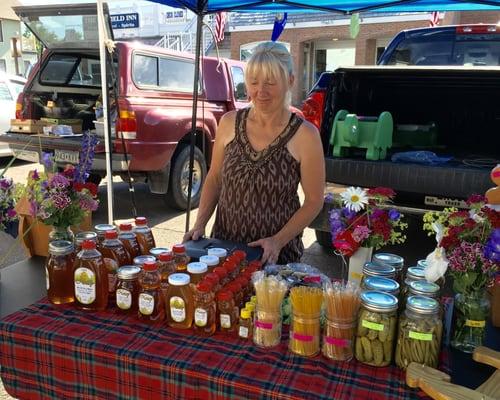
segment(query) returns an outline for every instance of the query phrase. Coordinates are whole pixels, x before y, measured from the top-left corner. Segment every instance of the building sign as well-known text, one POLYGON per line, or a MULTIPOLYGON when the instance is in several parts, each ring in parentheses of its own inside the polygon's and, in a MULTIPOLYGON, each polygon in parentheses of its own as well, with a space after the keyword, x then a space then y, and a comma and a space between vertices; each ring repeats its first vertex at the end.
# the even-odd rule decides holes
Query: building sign
POLYGON ((111 20, 112 28, 115 29, 139 28, 139 13, 129 13, 127 14, 118 14, 110 16, 111 20))
POLYGON ((160 23, 165 24, 177 23, 184 22, 186 21, 187 13, 183 10, 174 10, 170 11, 162 12, 160 14, 160 23))

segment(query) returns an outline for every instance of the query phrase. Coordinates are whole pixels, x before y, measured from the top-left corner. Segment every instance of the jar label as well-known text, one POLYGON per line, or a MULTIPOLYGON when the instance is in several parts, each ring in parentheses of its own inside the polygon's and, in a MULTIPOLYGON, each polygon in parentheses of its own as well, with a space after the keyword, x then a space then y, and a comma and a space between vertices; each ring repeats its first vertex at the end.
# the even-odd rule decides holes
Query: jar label
POLYGON ((127 310, 131 308, 132 301, 132 297, 131 292, 125 289, 118 289, 116 292, 116 303, 119 308, 123 310, 127 310))
POLYGON ((326 336, 325 339, 326 343, 332 345, 336 347, 349 347, 351 344, 351 340, 345 339, 337 338, 326 336))
POLYGON ((150 315, 153 313, 155 304, 155 300, 153 296, 149 294, 145 293, 141 293, 139 296, 139 310, 141 314, 146 315, 150 315))
POLYGON ((170 305, 170 312, 172 320, 176 322, 183 322, 186 318, 185 302, 184 299, 178 296, 172 296, 169 301, 170 305))
POLYGON ((433 334, 431 333, 426 333, 411 331, 410 329, 409 334, 409 338, 422 341, 432 341, 433 339, 433 334))
POLYGON ((485 326, 485 322, 483 319, 482 321, 476 320, 466 320, 465 323, 466 326, 471 327, 480 328, 484 328, 485 326))
POLYGON ((314 337, 312 335, 308 335, 300 334, 293 332, 291 332, 291 337, 295 340, 296 340, 304 342, 312 342, 314 337))
POLYGON ((257 320, 255 322, 255 326, 258 328, 269 330, 273 329, 273 323, 268 322, 264 322, 257 320))
POLYGON ((382 331, 384 330, 384 326, 383 324, 375 323, 370 321, 364 320, 362 320, 362 326, 366 328, 378 331, 382 331))
POLYGON ((46 287, 47 291, 49 290, 50 286, 49 273, 47 267, 45 268, 46 282, 46 287))
POLYGON ((239 336, 243 338, 248 338, 249 330, 248 328, 244 326, 240 326, 239 329, 239 336))
POLYGON ((208 315, 207 311, 205 309, 201 308, 196 308, 195 311, 195 325, 199 327, 204 327, 207 325, 208 315))
POLYGON ((94 273, 88 268, 80 267, 75 270, 74 274, 75 296, 78 301, 82 304, 88 305, 95 301, 96 297, 96 278, 94 273))
POLYGON ((115 291, 116 287, 117 279, 117 275, 114 273, 108 273, 108 292, 111 293, 115 291))
POLYGON ((220 321, 221 327, 227 329, 231 328, 231 319, 230 315, 226 314, 220 314, 220 321))

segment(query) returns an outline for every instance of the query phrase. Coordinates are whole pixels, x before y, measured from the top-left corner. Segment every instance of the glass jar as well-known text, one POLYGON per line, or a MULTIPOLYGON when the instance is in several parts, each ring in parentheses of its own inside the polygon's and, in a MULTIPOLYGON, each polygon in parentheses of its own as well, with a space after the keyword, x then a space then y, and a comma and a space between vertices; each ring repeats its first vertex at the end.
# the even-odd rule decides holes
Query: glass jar
POLYGON ((194 285, 198 284, 203 278, 206 274, 208 269, 207 264, 206 264, 202 262, 192 262, 187 265, 187 271, 190 276, 190 282, 194 285))
POLYGON ((72 243, 74 243, 75 236, 70 226, 64 227, 52 226, 52 230, 49 233, 48 238, 48 242, 64 240, 62 241, 69 241, 72 243))
POLYGON ((195 332, 204 336, 210 336, 214 334, 216 329, 216 315, 217 311, 211 284, 205 280, 197 284, 193 292, 194 302, 194 321, 193 328, 195 332))
POLYGON ((247 267, 248 263, 247 258, 247 254, 245 251, 241 250, 235 250, 232 254, 238 261, 237 268, 238 274, 239 272, 239 271, 243 270, 247 267))
POLYGON ((442 329, 442 322, 439 316, 439 305, 436 300, 423 296, 410 296, 407 301, 404 313, 400 316, 395 356, 396 365, 405 370, 411 362, 416 362, 437 369, 441 345, 442 329))
POLYGON ((414 281, 409 283, 408 296, 416 295, 429 297, 436 299, 439 297, 440 291, 440 286, 435 283, 424 281, 414 281))
POLYGON ((208 268, 208 273, 213 272, 214 269, 219 266, 223 264, 222 263, 219 258, 214 255, 208 255, 204 256, 200 256, 199 261, 204 263, 206 264, 208 268))
POLYGON ((398 255, 393 254, 389 253, 375 253, 372 258, 373 262, 380 265, 389 265, 395 268, 395 278, 394 278, 397 282, 401 284, 403 280, 404 266, 404 258, 398 255))
POLYGON ((174 255, 174 259, 176 267, 176 271, 179 272, 185 272, 187 269, 187 265, 190 261, 190 257, 188 255, 187 257, 185 246, 182 244, 177 244, 173 246, 172 251, 174 255))
POLYGON ((97 248, 99 248, 100 244, 104 241, 105 237, 105 232, 109 230, 116 230, 115 226, 111 224, 96 224, 94 228, 95 231, 97 236, 97 248))
POLYGON ((117 274, 116 303, 119 312, 136 316, 138 309, 138 299, 140 287, 138 278, 141 272, 141 268, 137 266, 128 265, 130 266, 123 266, 119 268, 117 274))
POLYGON ((222 264, 222 267, 226 269, 228 275, 228 279, 229 281, 235 279, 238 275, 238 261, 230 257, 222 264))
POLYGON ((161 280, 156 261, 152 262, 145 262, 142 268, 142 272, 139 276, 139 282, 140 286, 138 300, 138 311, 137 316, 142 322, 153 323, 164 320, 165 315, 165 311, 163 295, 161 288, 161 280))
POLYGON ((352 360, 354 348, 354 340, 353 340, 355 333, 356 321, 332 321, 327 318, 324 325, 322 350, 322 354, 327 358, 338 361, 347 361, 352 360))
POLYGON ((393 279, 375 276, 367 276, 363 281, 361 285, 361 289, 369 291, 380 291, 391 294, 398 297, 399 293, 399 284, 393 279))
POLYGON ((282 312, 280 307, 274 310, 261 309, 256 305, 254 313, 254 322, 253 341, 257 346, 265 348, 276 346, 280 344, 282 331, 282 312))
POLYGON ((90 240, 87 240, 82 243, 82 250, 78 254, 75 261, 73 278, 75 298, 75 304, 77 308, 88 311, 102 311, 107 307, 108 301, 108 272, 100 252, 96 250, 96 243, 90 240))
POLYGON ((149 254, 149 255, 153 256, 157 259, 158 259, 160 254, 165 253, 167 253, 171 252, 170 249, 169 249, 165 247, 157 247, 150 249, 149 254))
POLYGON ((141 255, 134 258, 133 259, 133 264, 138 266, 142 268, 143 264, 146 262, 155 262, 156 260, 157 259, 153 256, 149 255, 141 255))
POLYGON ((360 311, 358 315, 358 322, 355 343, 355 356, 357 360, 363 363, 374 366, 386 366, 390 364, 392 360, 396 330, 398 299, 394 296, 390 294, 378 291, 365 291, 360 295, 361 301, 360 311))
POLYGON ((238 327, 238 335, 241 339, 248 340, 253 337, 253 331, 252 314, 249 309, 244 308, 240 310, 240 315, 238 327))
POLYGON ((222 265, 222 263, 226 260, 227 254, 228 254, 226 249, 222 248, 209 248, 207 251, 207 255, 210 256, 216 256, 218 259, 218 264, 222 265))
POLYGON ((169 276, 168 281, 168 287, 165 296, 165 303, 167 307, 167 322, 170 327, 181 329, 188 329, 192 327, 194 312, 194 303, 192 291, 189 285, 190 281, 189 275, 184 273, 174 273, 169 276))
POLYGON ((424 269, 426 268, 428 264, 426 259, 422 259, 417 261, 417 266, 422 268, 424 269))
POLYGON ((151 229, 148 225, 148 220, 144 217, 135 217, 135 227, 134 232, 136 235, 141 255, 148 255, 151 249, 156 247, 154 237, 151 229))
POLYGON ((387 265, 382 265, 371 262, 368 262, 363 265, 362 272, 362 276, 363 274, 361 285, 363 285, 363 280, 367 277, 371 276, 375 276, 389 278, 394 280, 396 272, 395 268, 391 266, 387 265))
POLYGON ((235 305, 233 294, 230 290, 223 290, 217 293, 217 312, 218 316, 219 328, 220 332, 229 334, 233 334, 237 329, 238 317, 238 309, 235 305))
POLYGON ((309 316, 303 316, 294 312, 292 306, 292 316, 290 326, 289 351, 302 356, 311 357, 317 355, 320 350, 320 314, 309 316))
POLYGON ((213 273, 207 273, 204 278, 205 281, 210 282, 210 283, 212 286, 212 290, 214 293, 218 292, 221 288, 219 281, 220 281, 219 276, 215 273, 211 272, 213 273))
POLYGON ((77 253, 81 250, 81 246, 84 240, 91 240, 97 243, 97 235, 95 232, 89 231, 84 231, 82 232, 78 232, 75 236, 75 253, 77 253))
POLYGON ((219 278, 219 283, 221 287, 225 286, 229 281, 228 272, 225 267, 218 267, 213 270, 213 273, 217 274, 219 278))
POLYGON ((172 274, 176 272, 174 259, 172 252, 169 251, 159 254, 157 262, 161 278, 161 286, 163 290, 166 290, 168 286, 168 277, 172 274))
POLYGON ((49 301, 53 304, 66 304, 75 302, 74 291, 72 283, 73 279, 73 270, 75 258, 74 247, 70 241, 59 240, 61 241, 53 241, 49 243, 49 255, 46 261, 45 267, 46 271, 46 280, 47 294, 49 301))
POLYGON ((132 259, 133 259, 141 254, 136 234, 132 231, 132 225, 129 223, 122 223, 119 227, 120 232, 118 238, 122 243, 132 259))
POLYGON ((114 230, 110 230, 105 233, 105 238, 100 247, 100 251, 104 258, 109 258, 115 260, 119 267, 125 265, 130 265, 132 261, 128 253, 123 244, 118 238, 118 233, 114 230))

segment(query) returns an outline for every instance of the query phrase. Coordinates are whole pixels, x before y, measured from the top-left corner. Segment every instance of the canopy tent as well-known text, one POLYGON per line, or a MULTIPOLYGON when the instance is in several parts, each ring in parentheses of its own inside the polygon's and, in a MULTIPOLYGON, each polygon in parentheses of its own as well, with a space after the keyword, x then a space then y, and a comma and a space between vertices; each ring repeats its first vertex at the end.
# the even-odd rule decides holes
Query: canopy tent
MULTIPOLYGON (((456 11, 500 11, 500 0, 148 0, 153 2, 173 7, 189 9, 197 15, 195 65, 193 95, 192 128, 190 140, 190 168, 185 230, 189 230, 190 220, 191 196, 196 128, 198 89, 203 19, 205 15, 222 11, 255 12, 296 12, 321 11, 345 14, 350 14, 368 11, 375 12, 415 12, 456 11)), ((113 223, 112 190, 109 126, 107 115, 107 99, 103 105, 107 167, 108 191, 108 217, 109 223, 113 223)), ((104 30, 104 15, 102 7, 103 0, 97 0, 98 6, 98 15, 100 26, 100 35, 104 30)), ((100 43, 101 60, 105 54, 105 44, 101 38, 100 43)), ((105 69, 105 62, 101 62, 101 76, 106 77, 105 69)), ((103 91, 103 99, 107 98, 107 94, 103 91)), ((105 79, 101 87, 106 88, 105 79)))

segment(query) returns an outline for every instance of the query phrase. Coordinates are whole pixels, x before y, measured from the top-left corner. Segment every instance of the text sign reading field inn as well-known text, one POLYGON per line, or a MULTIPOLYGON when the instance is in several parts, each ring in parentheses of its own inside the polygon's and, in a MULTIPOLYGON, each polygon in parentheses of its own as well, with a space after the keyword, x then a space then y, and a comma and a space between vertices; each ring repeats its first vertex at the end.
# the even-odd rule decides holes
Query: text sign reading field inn
POLYGON ((126 14, 118 14, 110 16, 111 20, 112 28, 114 29, 139 28, 139 13, 128 13, 126 14))

